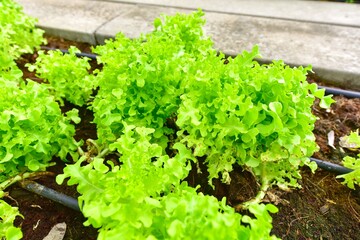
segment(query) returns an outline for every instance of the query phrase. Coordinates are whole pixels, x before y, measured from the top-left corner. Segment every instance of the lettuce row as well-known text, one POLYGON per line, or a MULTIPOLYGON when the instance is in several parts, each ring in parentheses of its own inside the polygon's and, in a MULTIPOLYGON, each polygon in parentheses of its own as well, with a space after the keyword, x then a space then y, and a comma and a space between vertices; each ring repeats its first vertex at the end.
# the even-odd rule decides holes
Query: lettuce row
POLYGON ((45 41, 42 36, 43 31, 35 27, 36 20, 24 14, 21 7, 16 2, 5 0, 0 2, 0 35, 2 40, 0 43, 0 160, 0 183, 18 174, 28 171, 38 171, 43 170, 48 166, 53 156, 58 156, 64 160, 68 152, 72 152, 77 149, 78 144, 73 138, 75 131, 75 127, 69 123, 72 121, 79 122, 76 111, 69 111, 67 117, 63 116, 59 106, 44 85, 29 81, 26 83, 21 79, 22 75, 21 70, 17 68, 15 61, 21 54, 33 52, 34 48, 38 48, 41 43, 45 41))
MULTIPOLYGON (((61 134, 59 128, 60 126, 49 128, 50 132, 58 132, 54 135, 62 139, 57 140, 61 145, 49 146, 47 139, 49 134, 46 123, 49 124, 57 123, 66 126, 64 134, 71 134, 71 127, 67 126, 64 120, 60 121, 56 107, 54 106, 55 102, 51 101, 45 90, 41 87, 33 82, 28 85, 22 83, 22 72, 17 66, 15 60, 19 58, 22 54, 31 53, 45 42, 43 35, 44 31, 34 27, 37 20, 24 14, 20 5, 11 0, 1 0, 0 5, 0 108, 0 181, 1 185, 0 194, 1 199, 4 195, 3 188, 8 180, 12 177, 24 171, 29 171, 43 170, 46 165, 48 167, 50 158, 59 151, 63 150, 63 152, 58 154, 63 156, 70 150, 66 141, 69 137, 61 134), (51 103, 48 107, 39 105, 51 103)), ((17 208, 12 206, 0 199, 0 238, 11 240, 21 239, 23 236, 20 228, 14 226, 14 221, 17 216, 22 217, 17 208)), ((55 143, 56 139, 50 142, 55 143)))

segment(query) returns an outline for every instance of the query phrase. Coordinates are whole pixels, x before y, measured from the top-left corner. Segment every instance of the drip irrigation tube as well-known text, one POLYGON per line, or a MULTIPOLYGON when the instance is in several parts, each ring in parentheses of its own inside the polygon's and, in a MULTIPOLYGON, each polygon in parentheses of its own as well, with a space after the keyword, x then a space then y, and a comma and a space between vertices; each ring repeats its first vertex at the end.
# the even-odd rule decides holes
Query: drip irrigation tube
POLYGON ((342 174, 346 174, 352 172, 353 170, 333 163, 321 160, 314 158, 310 158, 310 161, 312 161, 316 163, 318 167, 330 172, 336 173, 340 175, 342 174))
MULTIPOLYGON (((96 54, 87 53, 79 52, 81 53, 76 53, 76 56, 79 57, 87 57, 93 60, 96 60, 97 56, 96 54)), ((65 54, 68 54, 69 52, 68 50, 62 49, 54 48, 43 46, 41 46, 41 49, 44 50, 58 50, 65 54)))
MULTIPOLYGON (((62 193, 60 193, 52 189, 46 187, 33 181, 25 180, 20 183, 21 187, 27 190, 49 199, 72 209, 76 211, 80 211, 77 199, 73 198, 62 193)), ((321 168, 327 171, 332 172, 338 174, 344 174, 352 172, 354 170, 339 165, 324 161, 314 158, 309 159, 314 162, 321 168)))
POLYGON ((320 89, 325 89, 325 94, 330 95, 328 94, 338 95, 342 95, 348 98, 360 98, 360 92, 345 90, 335 88, 320 86, 317 87, 320 89))
POLYGON ((76 211, 80 211, 79 205, 77 199, 73 198, 62 193, 60 193, 54 190, 32 181, 27 180, 23 180, 25 181, 20 182, 21 187, 27 190, 32 192, 56 202, 68 207, 76 211))

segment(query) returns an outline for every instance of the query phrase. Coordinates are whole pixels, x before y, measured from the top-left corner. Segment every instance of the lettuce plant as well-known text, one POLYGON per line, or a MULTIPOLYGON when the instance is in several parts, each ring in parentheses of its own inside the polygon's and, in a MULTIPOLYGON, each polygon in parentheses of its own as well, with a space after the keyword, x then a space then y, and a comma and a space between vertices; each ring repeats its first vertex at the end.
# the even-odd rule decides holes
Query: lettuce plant
POLYGON ((115 40, 110 40, 103 46, 96 47, 94 51, 100 55, 99 60, 104 66, 102 70, 98 72, 99 91, 94 100, 92 107, 94 111, 94 121, 97 125, 99 139, 99 143, 105 146, 114 141, 120 136, 123 128, 122 121, 139 126, 155 128, 154 138, 165 147, 168 140, 166 135, 172 133, 173 129, 169 128, 166 123, 169 118, 174 117, 180 103, 180 96, 184 90, 183 86, 185 79, 195 71, 194 62, 201 62, 201 58, 206 58, 208 53, 216 54, 215 50, 211 48, 213 42, 203 36, 202 26, 205 22, 201 17, 204 13, 198 12, 187 16, 179 14, 173 17, 164 16, 163 22, 159 19, 155 19, 155 31, 151 33, 134 40, 127 38, 121 33, 117 35, 115 40))
MULTIPOLYGON (((338 175, 337 178, 343 178, 344 180, 342 183, 348 187, 352 189, 355 189, 355 185, 360 186, 360 154, 358 154, 358 158, 354 157, 346 156, 343 160, 343 164, 344 166, 353 170, 352 172, 346 174, 338 175)), ((360 139, 359 132, 358 130, 354 132, 352 132, 347 136, 340 138, 340 145, 352 149, 356 149, 360 148, 360 139)))
POLYGON ((233 59, 229 58, 226 66, 221 60, 221 56, 217 58, 209 58, 197 66, 197 74, 192 76, 195 80, 187 82, 186 91, 181 97, 181 103, 177 115, 177 124, 181 130, 177 133, 181 140, 194 150, 194 155, 199 157, 206 156, 209 173, 209 182, 220 173, 224 182, 230 182, 229 173, 234 163, 249 169, 266 184, 275 184, 281 187, 298 186, 296 178, 300 178, 299 167, 306 164, 313 169, 317 167, 307 159, 318 149, 312 132, 316 118, 311 114, 311 107, 316 97, 321 99, 320 106, 327 107, 334 101, 329 97, 324 97, 324 90, 317 90, 317 85, 306 83, 306 75, 310 68, 290 68, 280 61, 276 61, 268 65, 261 65, 254 61, 254 57, 259 57, 258 47, 254 47, 251 52, 244 52, 233 59))
POLYGON ((346 156, 343 160, 343 164, 344 166, 353 170, 352 172, 346 174, 338 175, 337 178, 343 178, 344 180, 342 183, 348 187, 352 189, 355 189, 355 185, 356 185, 360 186, 360 153, 357 158, 346 156))
POLYGON ((44 31, 35 27, 36 19, 29 16, 24 13, 21 6, 17 3, 12 0, 2 0, 0 3, 0 39, 1 37, 0 46, 0 52, 4 52, 10 56, 14 59, 16 59, 25 53, 32 53, 34 48, 38 48, 44 41, 43 35, 44 31))
POLYGON ((65 160, 67 154, 77 149, 78 144, 74 139, 75 130, 74 126, 70 124, 71 119, 78 122, 77 111, 73 110, 68 112, 68 116, 63 116, 59 106, 43 85, 30 81, 26 84, 23 82, 19 87, 16 82, 10 81, 0 78, 0 182, 19 173, 26 171, 37 171, 44 170, 49 164, 53 156, 57 156, 65 160))
POLYGON ((49 85, 46 85, 58 101, 63 105, 63 98, 80 107, 90 100, 90 97, 97 85, 94 76, 88 72, 91 67, 88 58, 78 58, 75 54, 81 51, 74 47, 70 47, 69 54, 64 54, 60 51, 49 51, 47 54, 40 50, 35 64, 29 64, 27 65, 30 71, 36 71, 37 76, 45 81, 49 85))
POLYGON ((15 219, 18 215, 22 217, 18 210, 18 208, 10 206, 9 204, 4 201, 0 199, 0 238, 3 239, 10 240, 14 240, 21 239, 23 236, 21 231, 20 228, 14 227, 13 223, 15 219))

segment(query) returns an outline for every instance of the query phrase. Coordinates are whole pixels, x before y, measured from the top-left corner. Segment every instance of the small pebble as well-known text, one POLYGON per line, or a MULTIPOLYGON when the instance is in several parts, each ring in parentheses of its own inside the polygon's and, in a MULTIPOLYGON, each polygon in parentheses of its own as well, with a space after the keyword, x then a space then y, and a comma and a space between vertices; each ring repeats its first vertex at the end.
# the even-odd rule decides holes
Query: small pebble
POLYGON ((54 226, 53 227, 50 231, 49 234, 42 240, 63 240, 64 237, 66 232, 66 224, 64 221, 63 223, 59 223, 54 226))

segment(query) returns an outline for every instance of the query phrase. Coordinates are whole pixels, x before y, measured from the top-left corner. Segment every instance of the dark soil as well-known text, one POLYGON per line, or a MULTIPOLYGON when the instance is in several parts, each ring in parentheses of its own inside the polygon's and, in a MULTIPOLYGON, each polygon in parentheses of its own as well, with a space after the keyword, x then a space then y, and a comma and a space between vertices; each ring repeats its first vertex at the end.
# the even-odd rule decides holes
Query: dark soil
MULTIPOLYGON (((284 192, 277 189, 270 190, 264 201, 275 203, 279 209, 279 213, 273 215, 273 234, 283 239, 326 239, 330 240, 345 239, 360 239, 360 196, 359 191, 353 191, 342 185, 336 175, 322 170, 317 170, 315 174, 311 173, 308 168, 302 168, 301 189, 295 189, 290 192, 284 192)), ((24 215, 24 219, 18 218, 16 222, 21 227, 24 234, 24 239, 32 239, 36 240, 43 239, 55 224, 65 222, 67 226, 66 234, 64 239, 97 239, 97 230, 90 227, 86 227, 82 224, 85 220, 81 213, 77 212, 27 191, 16 185, 8 189, 11 197, 5 200, 12 204, 19 207, 20 212, 24 215)), ((320 151, 314 154, 314 157, 340 164, 343 157, 347 155, 356 155, 357 153, 345 149, 340 151, 339 138, 360 127, 360 99, 348 99, 338 95, 330 111, 321 110, 316 103, 313 107, 313 113, 320 118, 316 123, 314 131, 320 151), (328 145, 327 133, 332 130, 335 134, 334 149, 328 145)), ((196 174, 195 165, 187 180, 191 186, 201 185, 200 191, 214 195, 219 198, 226 196, 229 205, 234 206, 238 203, 248 200, 256 194, 258 187, 255 180, 251 174, 243 170, 238 166, 234 166, 234 170, 231 174, 232 181, 229 186, 215 181, 215 191, 207 185, 206 170, 201 174, 196 174)), ((93 117, 91 111, 85 108, 80 108, 80 114, 82 122, 76 126, 77 132, 76 139, 96 139, 96 128, 91 122, 93 117)), ((36 180, 37 182, 73 197, 77 197, 76 188, 56 184, 53 176, 47 176, 36 180)), ((68 41, 59 38, 47 37, 49 47, 67 49, 70 45, 74 45, 84 52, 90 52, 91 47, 87 44, 68 41)), ((29 73, 24 67, 25 63, 35 61, 37 54, 23 56, 18 62, 19 67, 24 70, 24 79, 28 78, 37 81, 41 81, 33 73, 29 73)), ((48 169, 56 174, 61 173, 65 163, 56 160, 57 165, 48 169)), ((64 112, 74 107, 68 104, 63 108, 64 112)), ((308 81, 317 81, 316 77, 310 77, 308 81)), ((97 67, 96 63, 92 61, 92 66, 97 67)))
MULTIPOLYGON (((287 201, 286 204, 282 203, 278 205, 279 213, 275 215, 273 223, 274 227, 273 232, 279 237, 286 239, 349 239, 360 239, 360 189, 352 190, 341 184, 341 179, 337 179, 335 173, 330 173, 320 169, 314 175, 307 169, 303 169, 302 176, 302 189, 294 190, 290 193, 285 194, 281 198, 287 201)), ((341 164, 341 159, 346 155, 354 156, 359 153, 344 149, 339 146, 339 138, 346 135, 360 127, 360 99, 348 99, 342 96, 335 96, 336 103, 334 103, 329 111, 322 109, 315 103, 313 107, 313 113, 319 118, 315 124, 314 133, 316 137, 316 141, 320 148, 318 152, 313 155, 316 158, 339 164, 341 164), (334 148, 328 146, 328 133, 333 130, 335 134, 334 148)))
MULTIPOLYGON (((84 227, 83 223, 85 220, 81 213, 68 208, 62 205, 25 190, 18 186, 11 187, 9 192, 12 199, 7 202, 11 203, 19 207, 19 210, 25 219, 17 218, 16 224, 20 225, 22 229, 24 237, 23 239, 30 240, 39 240, 44 238, 55 224, 66 222, 66 232, 64 239, 74 240, 83 239, 89 240, 96 239, 97 234, 97 230, 90 227, 84 227)), ((55 181, 55 177, 48 176, 37 179, 36 182, 50 188, 70 196, 74 197, 78 196, 76 189, 74 187, 62 186, 58 185, 55 181)), ((50 171, 56 174, 60 174, 65 164, 57 160, 57 165, 48 169, 50 171)))

